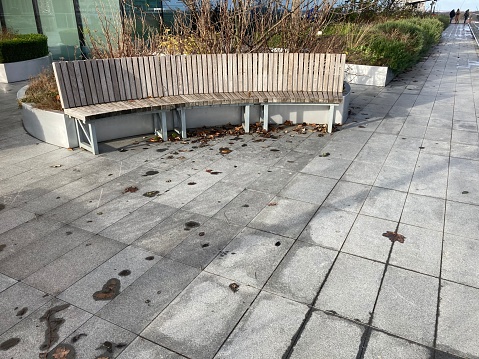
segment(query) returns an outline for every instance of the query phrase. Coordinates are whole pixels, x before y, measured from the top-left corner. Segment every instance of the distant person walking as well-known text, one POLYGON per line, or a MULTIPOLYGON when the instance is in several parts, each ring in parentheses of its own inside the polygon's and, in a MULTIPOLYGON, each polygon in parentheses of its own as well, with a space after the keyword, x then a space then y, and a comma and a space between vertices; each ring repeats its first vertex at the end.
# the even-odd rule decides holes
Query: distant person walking
POLYGON ((466 24, 469 18, 469 9, 467 9, 464 14, 464 25, 466 24))
POLYGON ((454 9, 452 10, 451 11, 449 15, 450 15, 450 23, 452 23, 453 18, 454 20, 455 15, 455 11, 454 9))
POLYGON ((460 9, 457 9, 455 13, 455 23, 457 24, 459 23, 460 9))

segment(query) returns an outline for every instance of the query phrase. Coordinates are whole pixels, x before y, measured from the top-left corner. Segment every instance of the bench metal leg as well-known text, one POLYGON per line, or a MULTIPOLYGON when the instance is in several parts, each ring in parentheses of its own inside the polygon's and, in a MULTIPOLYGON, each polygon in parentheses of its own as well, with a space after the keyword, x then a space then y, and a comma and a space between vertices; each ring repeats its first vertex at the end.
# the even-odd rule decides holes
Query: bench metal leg
POLYGON ((245 107, 244 105, 243 122, 243 126, 245 133, 249 133, 250 131, 250 105, 246 105, 245 107))
POLYGON ((75 122, 78 138, 80 148, 83 148, 91 152, 96 155, 99 154, 95 126, 91 123, 85 123, 75 118, 75 122))
POLYGON ((268 130, 269 118, 269 105, 265 104, 262 106, 263 110, 262 113, 263 129, 267 131, 268 130))
POLYGON ((174 116, 175 127, 175 131, 179 133, 181 136, 181 138, 187 138, 186 123, 186 111, 183 109, 175 109, 174 116), (177 125, 178 120, 178 116, 179 118, 180 124, 179 129, 177 125))
POLYGON ((165 111, 161 111, 163 112, 153 114, 155 131, 155 135, 159 136, 160 137, 166 142, 168 138, 167 134, 166 115, 165 111))
POLYGON ((328 123, 328 133, 332 133, 333 127, 333 126, 335 119, 336 105, 331 105, 329 106, 328 123))

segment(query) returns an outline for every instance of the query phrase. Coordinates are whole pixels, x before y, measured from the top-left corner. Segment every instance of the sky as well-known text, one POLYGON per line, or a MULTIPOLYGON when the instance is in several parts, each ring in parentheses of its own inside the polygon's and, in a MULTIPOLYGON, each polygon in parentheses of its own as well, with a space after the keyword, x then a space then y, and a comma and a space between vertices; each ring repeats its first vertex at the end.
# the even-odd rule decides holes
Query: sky
MULTIPOLYGON (((479 4, 477 1, 465 0, 437 0, 436 5, 436 11, 450 11, 454 8, 455 9, 459 8, 462 12, 468 9, 472 12, 479 12, 479 4)), ((431 2, 426 2, 426 10, 430 10, 431 6, 431 2)))

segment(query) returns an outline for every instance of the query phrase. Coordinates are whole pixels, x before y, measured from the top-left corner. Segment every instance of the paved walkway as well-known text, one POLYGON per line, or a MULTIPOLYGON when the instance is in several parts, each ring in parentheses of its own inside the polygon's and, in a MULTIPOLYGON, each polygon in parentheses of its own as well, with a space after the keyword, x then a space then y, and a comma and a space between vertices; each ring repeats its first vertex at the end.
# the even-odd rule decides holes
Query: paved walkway
POLYGON ((479 136, 475 102, 479 97, 479 74, 477 45, 463 26, 450 26, 431 56, 384 88, 353 86, 351 122, 333 135, 319 136, 315 133, 283 133, 277 140, 248 135, 219 139, 202 148, 197 143, 149 144, 122 139, 102 146, 127 149, 95 156, 83 151, 70 151, 40 142, 24 133, 14 95, 21 84, 1 87, 0 101, 0 358, 31 359, 55 347, 49 358, 301 358, 459 358, 479 358, 479 136), (145 197, 144 193, 159 190, 159 196, 145 197), (231 154, 219 154, 222 147, 231 148, 231 154), (130 185, 139 191, 123 193, 130 185), (387 232, 394 242, 382 235, 387 232))

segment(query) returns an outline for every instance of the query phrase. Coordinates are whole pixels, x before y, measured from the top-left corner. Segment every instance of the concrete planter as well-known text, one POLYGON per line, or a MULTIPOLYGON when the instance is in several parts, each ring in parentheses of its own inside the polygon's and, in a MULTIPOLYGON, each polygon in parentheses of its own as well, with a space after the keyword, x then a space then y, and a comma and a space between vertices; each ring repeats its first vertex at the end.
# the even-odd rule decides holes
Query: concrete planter
POLYGON ((0 83, 9 83, 21 81, 29 79, 29 78, 37 75, 45 68, 50 68, 52 63, 51 54, 40 58, 17 62, 0 64, 0 83))
MULTIPOLYGON (((78 140, 74 121, 63 114, 64 112, 40 110, 27 103, 22 103, 22 116, 24 128, 29 134, 38 139, 45 142, 62 147, 69 148, 78 147, 78 140)), ((28 85, 17 91, 17 99, 23 98, 28 85)))
POLYGON ((373 86, 386 86, 394 77, 392 70, 387 67, 374 66, 362 65, 350 64, 346 64, 345 77, 345 81, 354 84, 366 85, 373 86))

